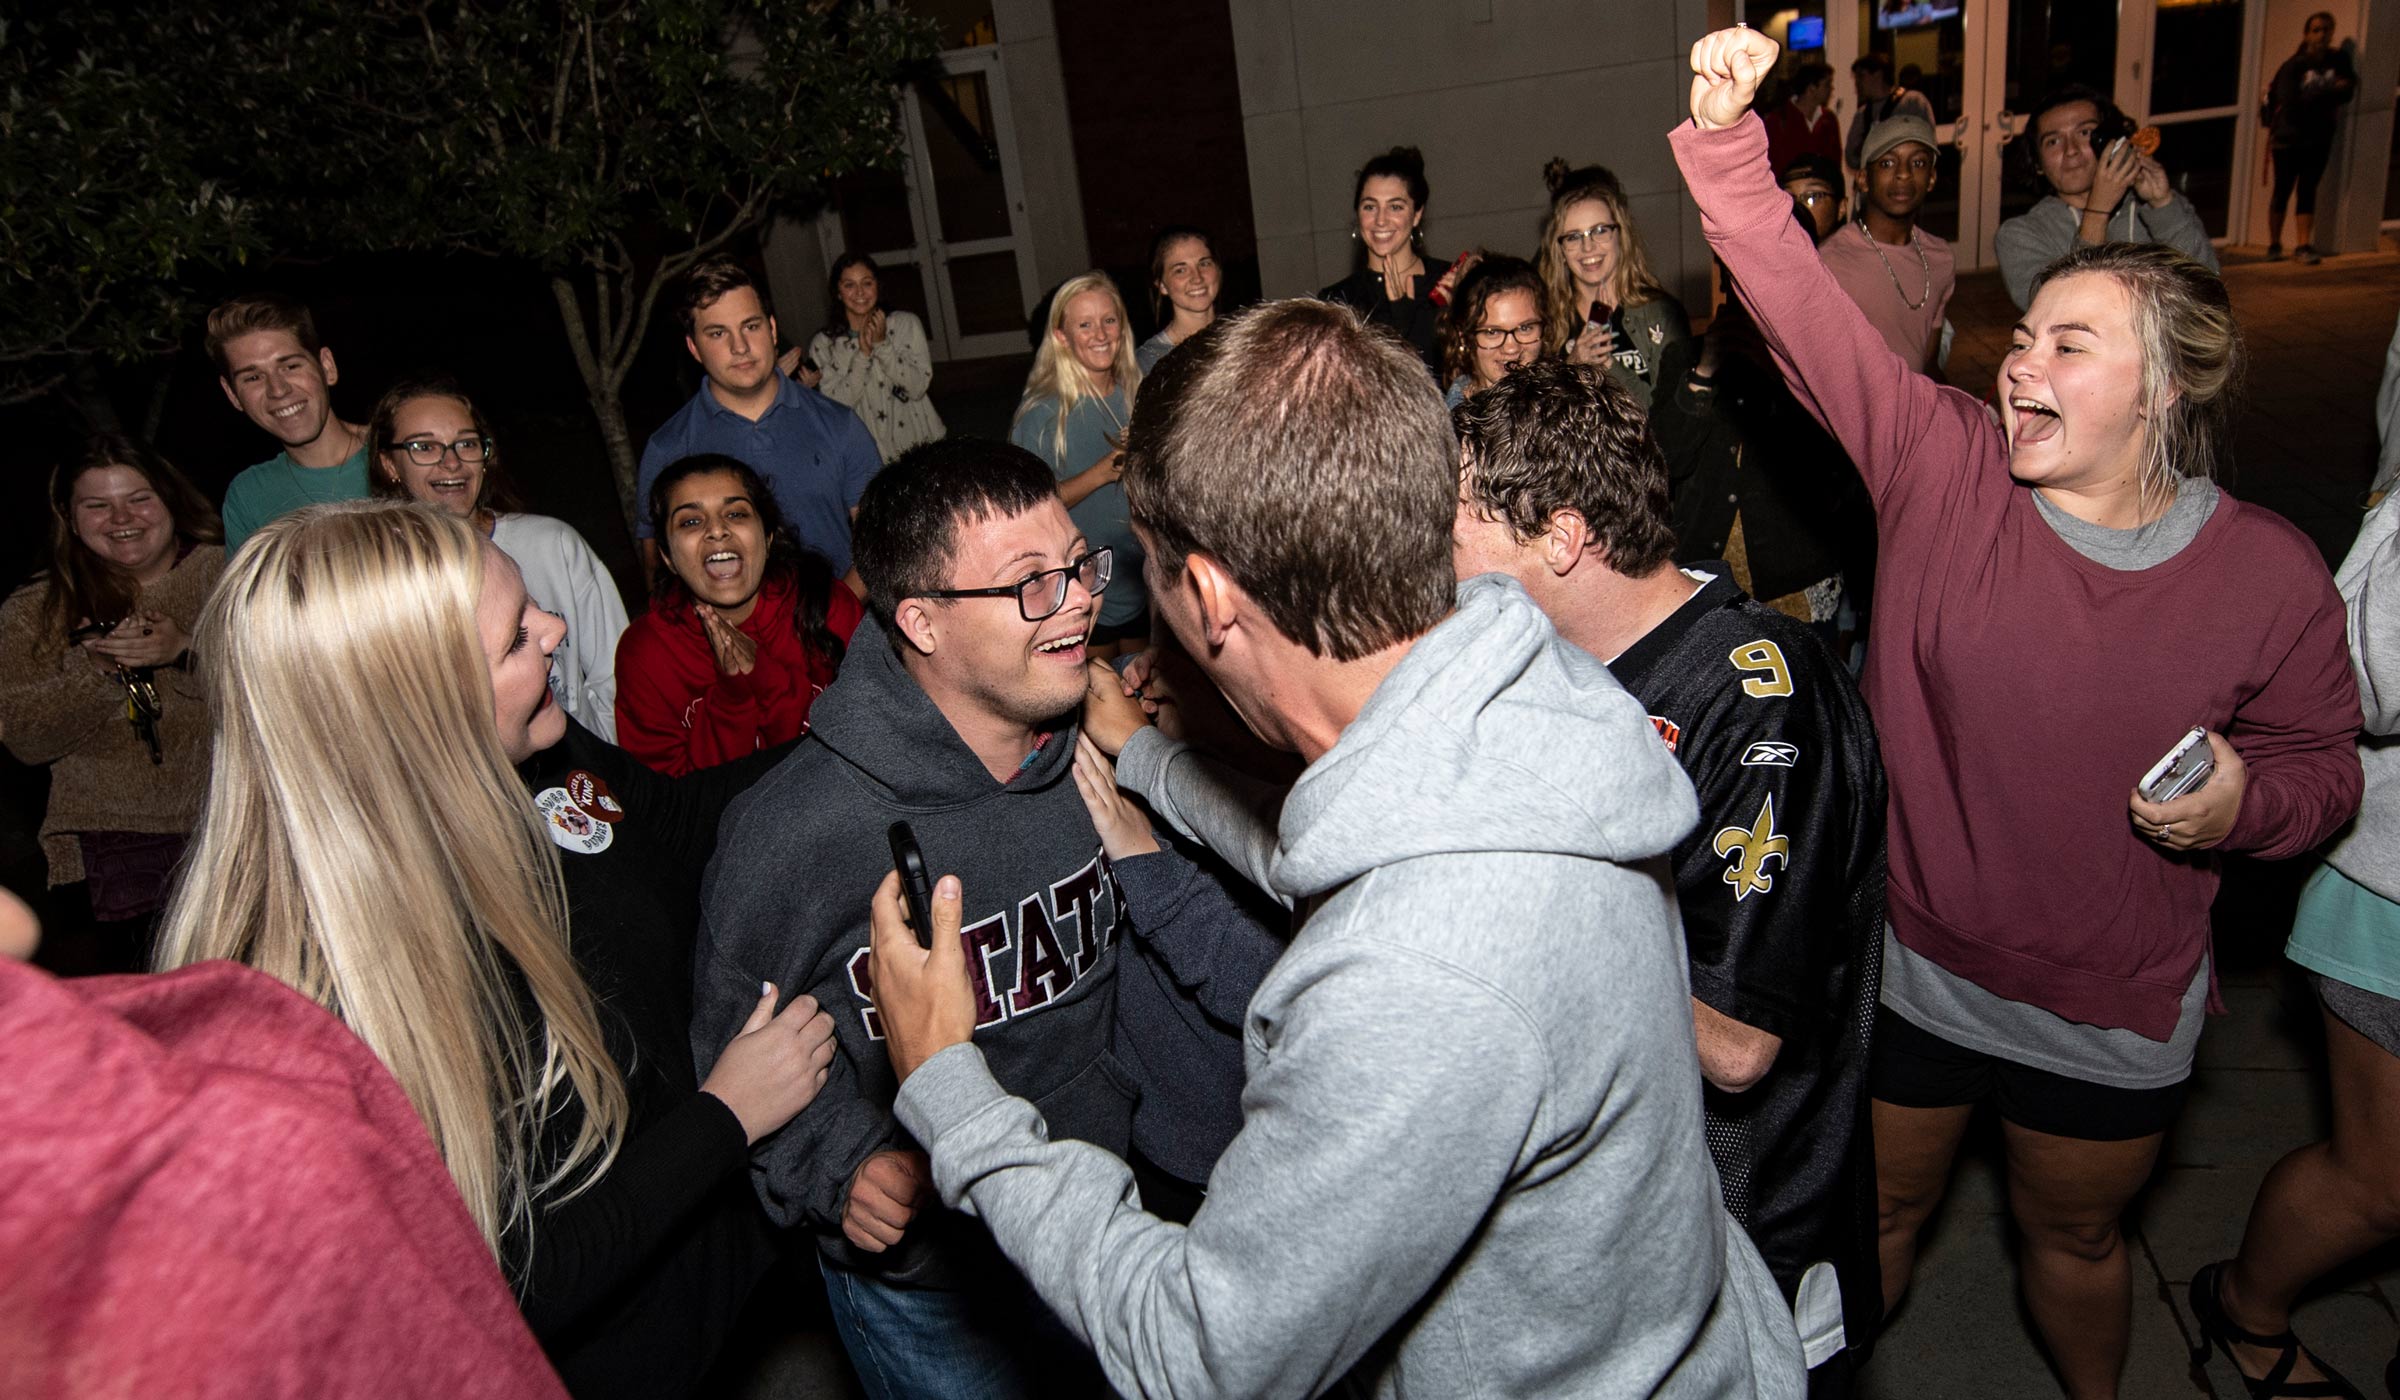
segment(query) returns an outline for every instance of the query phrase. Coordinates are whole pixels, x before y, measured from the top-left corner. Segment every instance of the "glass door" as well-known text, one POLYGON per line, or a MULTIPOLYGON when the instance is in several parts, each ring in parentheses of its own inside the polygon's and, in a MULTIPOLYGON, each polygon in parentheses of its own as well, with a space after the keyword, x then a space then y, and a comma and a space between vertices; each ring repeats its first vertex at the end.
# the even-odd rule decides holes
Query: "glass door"
POLYGON ((940 73, 913 85, 902 95, 901 116, 910 154, 900 170, 851 176, 838 183, 834 208, 819 225, 828 261, 853 248, 868 253, 880 265, 886 305, 915 312, 925 323, 935 359, 961 359, 1023 352, 1027 309, 1034 299, 1030 257, 1022 227, 1023 199, 1005 77, 987 4, 935 6, 949 41, 963 45, 942 53, 940 73))
POLYGON ((2146 61, 2128 65, 2115 91, 2118 104, 2137 120, 2160 129, 2161 141, 2156 155, 2176 189, 2190 198, 2212 238, 2222 241, 2237 235, 2246 219, 2239 194, 2245 187, 2243 172, 2264 160, 2263 149, 2253 152, 2256 122, 2244 119, 2244 93, 2256 93, 2257 82, 2248 76, 2249 32, 2258 18, 2244 0, 2148 0, 2128 7, 2126 47, 2146 61), (2148 31, 2135 42, 2136 27, 2148 31))

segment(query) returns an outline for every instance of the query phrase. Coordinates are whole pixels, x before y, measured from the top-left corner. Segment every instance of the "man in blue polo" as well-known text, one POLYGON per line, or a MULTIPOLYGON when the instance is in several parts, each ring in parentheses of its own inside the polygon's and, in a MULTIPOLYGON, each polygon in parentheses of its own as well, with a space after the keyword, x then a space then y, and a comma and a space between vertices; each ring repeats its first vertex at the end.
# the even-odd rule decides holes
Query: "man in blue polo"
POLYGON ((796 383, 776 368, 777 325, 759 287, 735 261, 717 258, 697 265, 687 277, 678 305, 688 348, 707 376, 697 394, 649 439, 638 467, 639 521, 645 567, 654 572, 659 558, 647 504, 652 484, 665 466, 686 456, 719 452, 747 463, 767 482, 798 545, 824 556, 838 577, 851 571, 851 520, 862 492, 882 463, 872 438, 850 409, 796 383))

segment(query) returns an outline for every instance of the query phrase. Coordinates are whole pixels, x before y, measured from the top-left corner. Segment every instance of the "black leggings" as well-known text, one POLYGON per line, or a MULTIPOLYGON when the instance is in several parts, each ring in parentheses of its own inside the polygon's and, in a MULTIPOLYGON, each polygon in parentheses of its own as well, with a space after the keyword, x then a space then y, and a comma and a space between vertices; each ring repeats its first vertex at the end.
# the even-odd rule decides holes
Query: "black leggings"
POLYGON ((2328 163, 2330 146, 2306 146, 2276 147, 2271 150, 2274 175, 2272 211, 2280 215, 2288 198, 2297 191, 2296 215, 2313 217, 2318 183, 2328 163))

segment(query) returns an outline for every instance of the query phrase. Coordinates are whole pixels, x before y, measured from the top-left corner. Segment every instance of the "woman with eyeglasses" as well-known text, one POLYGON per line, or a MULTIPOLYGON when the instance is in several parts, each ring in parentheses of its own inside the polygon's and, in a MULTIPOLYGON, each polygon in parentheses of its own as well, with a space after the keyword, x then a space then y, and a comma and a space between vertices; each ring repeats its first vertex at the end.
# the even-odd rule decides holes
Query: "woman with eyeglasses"
POLYGON ((369 491, 375 497, 413 500, 464 518, 516 562, 537 605, 565 620, 567 633, 552 658, 550 684, 557 703, 601 739, 615 742, 615 653, 628 616, 614 580, 580 533, 561 519, 519 511, 513 486, 500 464, 496 440, 476 406, 455 379, 442 373, 404 377, 385 393, 370 418, 369 435, 374 462, 369 491))
POLYGON ((733 457, 705 453, 670 463, 653 483, 648 508, 664 562, 650 610, 627 627, 616 654, 618 743, 656 771, 677 776, 783 744, 806 732, 813 698, 831 683, 863 612, 855 595, 836 581, 826 560, 799 547, 767 485, 750 466, 733 457))
POLYGON ((1351 234, 1363 257, 1360 268, 1350 276, 1320 291, 1319 298, 1352 307, 1372 324, 1387 326, 1418 350, 1431 373, 1439 378, 1443 368, 1441 321, 1444 305, 1473 259, 1473 254, 1453 265, 1423 255, 1422 224, 1430 193, 1421 153, 1415 147, 1395 147, 1368 160, 1355 175, 1353 202, 1355 225, 1351 234))
POLYGON ((123 436, 102 435, 50 478, 51 537, 48 569, 0 605, 0 735, 17 761, 51 768, 47 808, 40 832, 51 887, 82 883, 96 931, 61 923, 44 960, 61 972, 128 971, 146 961, 149 937, 207 781, 208 725, 204 684, 188 662, 189 633, 226 560, 218 514, 178 471, 150 449, 123 436))
POLYGON ((1495 385, 1509 369, 1541 358, 1545 337, 1542 284, 1536 267, 1522 259, 1498 254, 1484 259, 1464 278, 1444 319, 1444 355, 1448 404, 1454 408, 1467 397, 1495 385))
POLYGON ((1600 165, 1569 169, 1563 159, 1552 159, 1542 172, 1551 196, 1539 254, 1552 348, 1571 363, 1601 365, 1647 410, 1659 378, 1661 358, 1667 347, 1691 339, 1689 320, 1680 302, 1651 273, 1623 188, 1614 173, 1600 165))

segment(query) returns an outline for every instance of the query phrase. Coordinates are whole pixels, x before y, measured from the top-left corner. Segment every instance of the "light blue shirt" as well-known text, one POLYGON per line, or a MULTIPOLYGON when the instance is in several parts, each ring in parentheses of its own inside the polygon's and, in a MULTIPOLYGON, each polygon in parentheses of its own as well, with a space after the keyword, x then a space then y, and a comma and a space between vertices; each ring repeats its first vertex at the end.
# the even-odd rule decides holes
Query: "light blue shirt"
POLYGON ((654 433, 643 451, 638 470, 637 533, 642 539, 655 536, 647 505, 652 485, 666 466, 692 454, 723 454, 743 461, 765 480, 798 544, 825 557, 838 577, 851 568, 851 510, 883 463, 870 433, 850 409, 792 381, 777 370, 777 399, 755 423, 720 403, 706 381, 689 402, 654 433))

